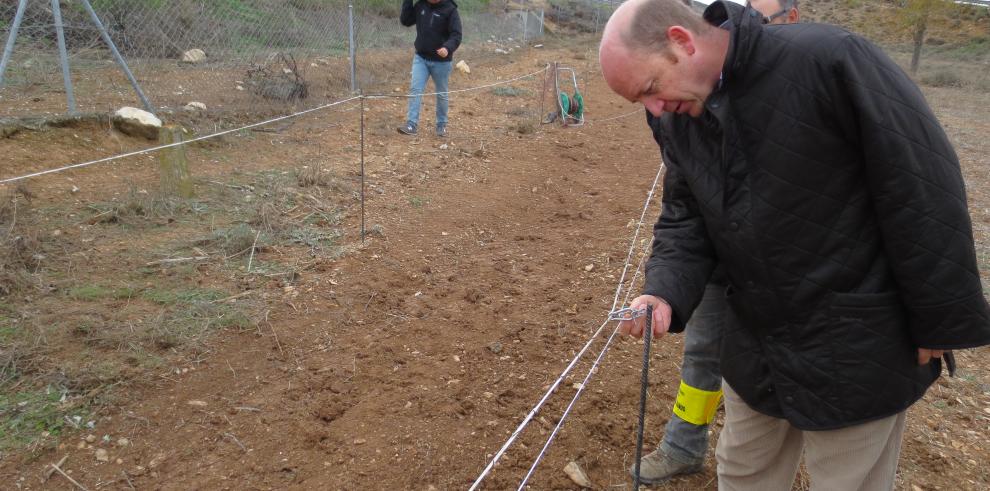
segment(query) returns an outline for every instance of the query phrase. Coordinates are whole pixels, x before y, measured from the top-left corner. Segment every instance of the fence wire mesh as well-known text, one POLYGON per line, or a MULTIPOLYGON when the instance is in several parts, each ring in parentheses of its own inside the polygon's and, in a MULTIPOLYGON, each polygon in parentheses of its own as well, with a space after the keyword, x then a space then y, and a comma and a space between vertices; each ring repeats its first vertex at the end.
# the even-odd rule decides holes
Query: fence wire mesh
MULTIPOLYGON (((239 120, 313 106, 348 96, 354 87, 366 93, 393 92, 406 88, 415 29, 399 25, 400 0, 351 2, 340 0, 89 0, 156 111, 177 111, 194 101, 205 104, 209 113, 239 120), (355 52, 353 80, 349 53, 355 52), (204 57, 197 60, 197 49, 204 57)), ((459 2, 465 41, 455 58, 494 67, 506 55, 541 42, 542 37, 597 31, 620 2, 615 0, 463 0, 459 2)), ((0 118, 66 113, 67 105, 57 47, 53 5, 49 0, 27 0, 0 91, 0 118)), ((142 106, 80 0, 60 0, 72 81, 79 112, 106 112, 125 105, 142 106)), ((0 2, 0 38, 7 49, 19 0, 0 2)))

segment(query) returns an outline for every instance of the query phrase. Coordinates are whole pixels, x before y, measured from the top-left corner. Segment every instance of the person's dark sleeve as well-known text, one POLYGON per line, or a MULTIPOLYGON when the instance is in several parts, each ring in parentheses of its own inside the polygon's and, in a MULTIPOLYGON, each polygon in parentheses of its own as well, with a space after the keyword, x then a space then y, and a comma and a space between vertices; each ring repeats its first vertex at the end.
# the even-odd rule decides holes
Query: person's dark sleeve
POLYGON ((450 57, 457 50, 461 43, 462 39, 462 25, 458 10, 454 9, 449 17, 448 24, 448 29, 449 35, 448 39, 444 42, 443 47, 447 48, 450 57))
POLYGON ((408 27, 415 25, 416 21, 415 9, 413 8, 414 4, 413 0, 403 0, 400 16, 400 20, 401 24, 408 27))
POLYGON ((664 145, 663 154, 667 169, 664 179, 661 216, 655 225, 651 255, 646 264, 644 293, 662 298, 669 304, 673 311, 670 332, 680 332, 684 330, 685 324, 701 300, 708 279, 716 263, 712 245, 697 203, 687 184, 680 173, 668 145, 664 145))
POLYGON ((864 152, 865 173, 883 240, 884 247, 907 313, 910 334, 918 347, 934 349, 958 349, 990 344, 990 310, 984 297, 977 263, 964 183, 957 157, 945 133, 918 88, 897 65, 873 44, 855 35, 844 41, 836 66, 838 93, 847 94, 848 106, 864 152))

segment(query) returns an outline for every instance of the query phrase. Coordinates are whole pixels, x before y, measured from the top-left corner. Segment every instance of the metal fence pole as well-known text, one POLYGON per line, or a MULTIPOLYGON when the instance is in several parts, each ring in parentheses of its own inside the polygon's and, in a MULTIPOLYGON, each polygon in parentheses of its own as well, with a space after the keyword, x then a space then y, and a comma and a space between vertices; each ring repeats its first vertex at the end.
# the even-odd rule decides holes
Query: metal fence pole
POLYGON ((523 25, 522 34, 522 43, 525 45, 527 41, 528 19, 528 10, 523 10, 522 21, 522 27, 523 25))
POLYGON ((72 83, 68 57, 66 47, 63 22, 61 14, 59 0, 51 0, 53 16, 54 18, 60 60, 66 94, 68 110, 69 115, 78 113, 77 112, 72 83))
POLYGON ((349 46, 350 68, 351 90, 352 93, 357 92, 356 67, 356 57, 355 34, 354 12, 352 3, 348 3, 349 17, 349 46))
POLYGON ((539 32, 540 38, 544 36, 545 9, 541 9, 540 12, 539 18, 540 24, 539 32))
POLYGON ((102 22, 90 4, 89 0, 80 0, 84 7, 88 12, 99 31, 104 41, 110 49, 115 59, 129 80, 131 84, 147 111, 153 113, 155 112, 151 104, 145 95, 133 74, 111 38, 102 22))
POLYGON ((20 0, 13 22, 3 54, 2 59, 0 59, 0 87, 4 86, 4 77, 5 71, 12 54, 13 48, 15 44, 19 27, 22 21, 28 0, 20 0))

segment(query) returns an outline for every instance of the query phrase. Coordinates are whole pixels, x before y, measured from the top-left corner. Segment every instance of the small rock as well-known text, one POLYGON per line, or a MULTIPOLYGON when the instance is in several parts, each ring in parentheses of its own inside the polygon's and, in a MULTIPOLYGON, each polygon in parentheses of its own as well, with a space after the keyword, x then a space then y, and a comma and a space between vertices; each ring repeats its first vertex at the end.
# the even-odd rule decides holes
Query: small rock
POLYGON ((117 458, 115 462, 118 465, 122 465, 124 463, 123 459, 119 458, 117 458))
POLYGON ((590 480, 581 468, 576 462, 572 461, 565 466, 564 471, 567 476, 576 484, 584 488, 592 488, 593 486, 590 480))
POLYGON ((239 85, 237 85, 236 88, 236 90, 240 91, 244 91, 245 90, 243 86, 239 85))
POLYGON ((461 361, 459 356, 455 355, 454 354, 453 359, 455 362, 459 362, 461 361))
POLYGON ((465 74, 470 74, 471 70, 467 63, 463 60, 460 60, 455 66, 459 71, 465 74))
POLYGON ((409 409, 412 408, 413 404, 411 401, 407 401, 407 403, 405 405, 405 409, 409 409))
POLYGON ((545 45, 541 44, 537 44, 532 47, 536 48, 541 48, 545 45))
POLYGON ((577 390, 583 390, 584 387, 583 384, 576 382, 573 385, 572 383, 572 388, 576 389, 577 390))
POLYGON ((366 441, 368 440, 359 438, 360 439, 356 439, 352 442, 356 445, 362 445, 368 442, 366 441))
POLYGON ((208 405, 205 401, 195 400, 191 400, 186 403, 189 405, 199 407, 205 407, 208 405))
POLYGON ((913 484, 911 485, 912 491, 923 491, 923 490, 920 486, 913 484))
POLYGON ((61 235, 62 233, 62 231, 57 229, 53 231, 52 234, 53 237, 57 237, 61 235))
POLYGON ((508 52, 507 51, 500 48, 496 48, 495 51, 496 54, 508 54, 508 52))
POLYGON ((497 341, 488 345, 488 350, 494 354, 500 354, 503 348, 501 343, 497 341))
POLYGON ((483 392, 483 396, 487 399, 491 399, 495 397, 494 393, 485 391, 487 392, 483 392))
POLYGON ((94 443, 97 441, 97 437, 94 435, 90 434, 85 437, 85 441, 88 443, 94 443))
POLYGON ((131 444, 130 443, 129 439, 125 438, 119 438, 117 441, 117 446, 122 447, 128 446, 131 444))
POLYGON ((585 266, 584 269, 586 272, 590 272, 594 269, 594 265, 593 264, 589 264, 585 266))
POLYGON ((107 450, 100 448, 95 451, 95 457, 97 461, 102 462, 109 462, 110 458, 107 450))
POLYGON ((193 101, 188 103, 188 104, 184 106, 184 110, 188 112, 206 111, 207 107, 203 102, 193 101))
POLYGON ((207 57, 205 52, 200 49, 192 49, 183 53, 182 56, 181 61, 185 63, 200 63, 206 60, 207 57))
POLYGON ((158 139, 159 130, 162 126, 162 121, 154 115, 146 111, 131 107, 123 107, 115 112, 112 120, 115 128, 125 134, 136 137, 143 137, 152 140, 158 139))
POLYGON ((448 145, 445 143, 440 145, 439 149, 444 150, 448 149, 448 145))

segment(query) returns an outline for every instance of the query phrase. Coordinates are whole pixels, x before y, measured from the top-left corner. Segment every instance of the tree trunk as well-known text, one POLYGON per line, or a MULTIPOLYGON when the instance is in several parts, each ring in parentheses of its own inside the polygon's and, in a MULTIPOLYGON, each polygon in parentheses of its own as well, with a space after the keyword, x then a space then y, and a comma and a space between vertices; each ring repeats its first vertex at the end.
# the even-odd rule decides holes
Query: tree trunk
POLYGON ((919 67, 921 54, 922 49, 927 28, 928 14, 927 12, 920 20, 916 28, 913 39, 914 43, 910 69, 912 75, 916 75, 919 67))
MULTIPOLYGON (((164 149, 159 155, 161 191, 164 197, 173 196, 189 199, 193 197, 193 182, 189 171, 188 162, 185 151, 185 146, 181 145, 164 149)), ((173 125, 166 125, 161 128, 160 135, 160 143, 163 145, 182 142, 184 130, 181 126, 173 125)))

